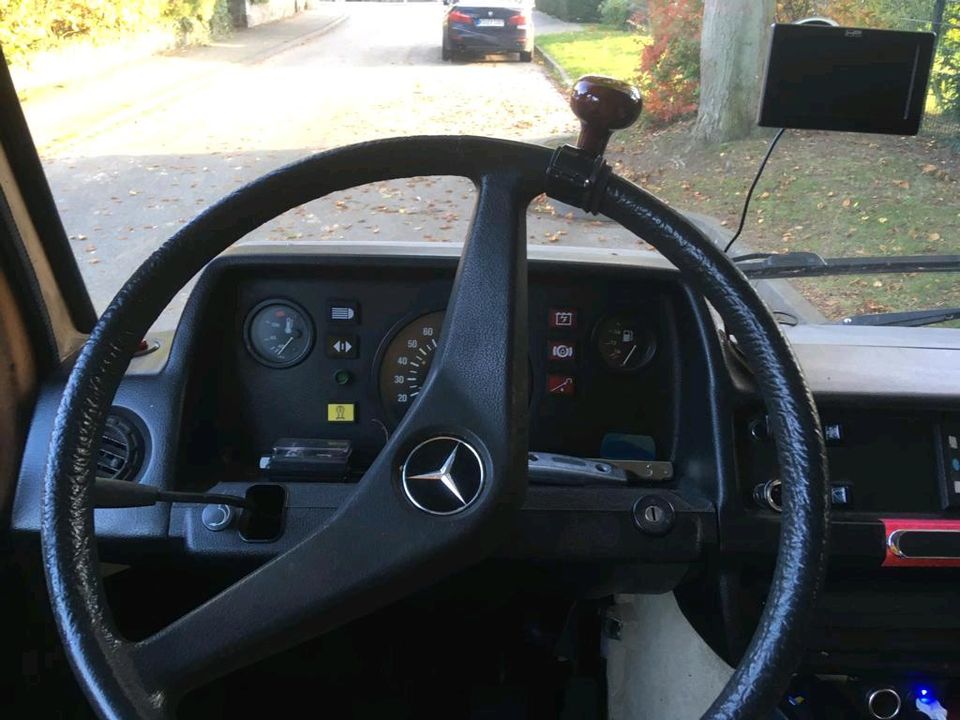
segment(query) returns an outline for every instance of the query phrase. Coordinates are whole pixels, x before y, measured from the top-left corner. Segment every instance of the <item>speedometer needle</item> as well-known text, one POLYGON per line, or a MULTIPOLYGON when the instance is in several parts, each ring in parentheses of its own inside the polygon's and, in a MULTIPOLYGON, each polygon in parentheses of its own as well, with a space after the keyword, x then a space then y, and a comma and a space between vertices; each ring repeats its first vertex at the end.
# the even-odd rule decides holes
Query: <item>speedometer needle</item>
POLYGON ((278 356, 282 355, 285 350, 292 341, 293 341, 294 337, 292 335, 280 348, 275 351, 278 356))
POLYGON ((637 349, 637 345, 635 343, 626 357, 621 364, 622 367, 625 367, 630 360, 632 356, 637 349))

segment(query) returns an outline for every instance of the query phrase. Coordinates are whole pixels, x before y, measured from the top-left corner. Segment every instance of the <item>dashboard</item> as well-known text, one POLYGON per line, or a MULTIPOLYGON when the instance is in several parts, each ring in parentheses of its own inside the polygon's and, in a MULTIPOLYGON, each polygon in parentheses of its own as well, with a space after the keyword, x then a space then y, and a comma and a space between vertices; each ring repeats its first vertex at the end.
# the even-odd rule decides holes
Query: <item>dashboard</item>
MULTIPOLYGON (((559 586, 587 596, 676 590, 681 606, 704 638, 730 662, 743 652, 769 586, 779 531, 776 456, 749 369, 713 312, 662 258, 649 252, 531 248, 528 279, 530 457, 629 470, 625 481, 566 479, 562 471, 531 476, 517 527, 492 562, 525 565, 530 583, 559 586), (669 507, 672 523, 666 532, 652 531, 637 508, 669 507)), ((278 494, 283 521, 274 528, 247 528, 240 518, 212 518, 200 507, 179 503, 96 511, 103 559, 131 563, 153 556, 222 564, 259 563, 297 543, 337 511, 419 395, 443 331, 443 314, 455 280, 457 248, 426 244, 389 247, 239 246, 207 266, 191 296, 176 334, 153 333, 147 354, 135 358, 117 396, 101 452, 102 474, 174 490, 278 494)), ((952 650, 960 635, 960 623, 949 610, 957 570, 953 534, 896 536, 906 543, 893 548, 890 537, 900 529, 960 528, 960 344, 950 331, 798 327, 785 330, 807 374, 823 419, 833 497, 831 565, 822 612, 811 634, 808 666, 826 671, 887 667, 884 652, 895 649, 917 669, 960 672, 952 650), (933 372, 939 382, 917 380, 933 372)), ((38 401, 12 512, 13 531, 35 539, 39 523, 39 492, 49 436, 64 378, 46 386, 38 401)))

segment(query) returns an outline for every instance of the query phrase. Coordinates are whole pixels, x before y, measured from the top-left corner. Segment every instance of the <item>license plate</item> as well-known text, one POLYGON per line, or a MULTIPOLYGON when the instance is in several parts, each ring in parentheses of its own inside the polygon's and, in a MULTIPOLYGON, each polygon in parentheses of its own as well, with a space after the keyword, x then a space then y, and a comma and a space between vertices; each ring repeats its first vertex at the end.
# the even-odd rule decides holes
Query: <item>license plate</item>
POLYGON ((504 19, 478 19, 476 23, 478 27, 504 27, 505 23, 504 19))

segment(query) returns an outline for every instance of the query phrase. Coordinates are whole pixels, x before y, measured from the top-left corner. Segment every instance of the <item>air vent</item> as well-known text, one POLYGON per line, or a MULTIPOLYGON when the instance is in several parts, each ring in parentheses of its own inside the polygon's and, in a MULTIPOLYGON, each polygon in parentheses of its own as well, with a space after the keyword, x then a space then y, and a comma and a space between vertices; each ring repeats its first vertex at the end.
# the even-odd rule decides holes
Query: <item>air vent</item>
POLYGON ((141 467, 144 455, 144 438, 142 432, 132 421, 114 411, 108 416, 97 459, 97 476, 110 479, 131 480, 135 478, 141 467))

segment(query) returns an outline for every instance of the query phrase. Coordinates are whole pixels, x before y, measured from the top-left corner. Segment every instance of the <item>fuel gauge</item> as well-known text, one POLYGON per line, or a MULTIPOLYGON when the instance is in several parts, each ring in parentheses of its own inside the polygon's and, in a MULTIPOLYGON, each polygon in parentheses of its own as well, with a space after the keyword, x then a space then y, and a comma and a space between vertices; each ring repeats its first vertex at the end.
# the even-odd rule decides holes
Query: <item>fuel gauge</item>
POLYGON ((609 316, 600 322, 595 333, 598 350, 603 362, 611 371, 628 373, 637 371, 651 360, 656 350, 656 340, 654 335, 637 316, 618 314, 609 316))
POLYGON ((313 343, 313 326, 307 313, 291 303, 284 301, 267 301, 255 307, 248 317, 246 328, 246 337, 247 347, 258 361, 270 367, 289 367, 298 363, 305 358, 313 343))

